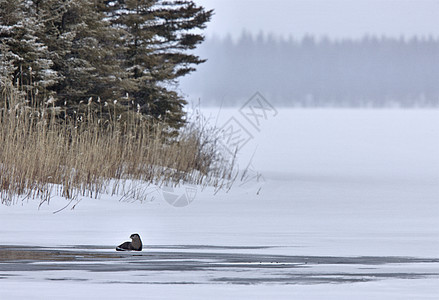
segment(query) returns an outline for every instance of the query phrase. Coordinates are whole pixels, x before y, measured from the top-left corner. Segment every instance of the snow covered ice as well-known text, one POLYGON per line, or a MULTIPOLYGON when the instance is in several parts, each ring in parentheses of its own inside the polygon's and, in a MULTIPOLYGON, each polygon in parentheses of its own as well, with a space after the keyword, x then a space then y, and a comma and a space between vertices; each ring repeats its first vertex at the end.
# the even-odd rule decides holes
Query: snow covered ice
MULTIPOLYGON (((6 259, 0 253, 0 299, 15 297, 23 299, 75 299, 92 294, 107 299, 125 298, 172 299, 293 299, 439 299, 439 110, 325 110, 279 109, 277 115, 263 124, 259 131, 249 126, 252 138, 239 152, 239 165, 242 170, 253 156, 251 171, 260 175, 247 182, 236 182, 231 190, 214 195, 212 190, 198 188, 195 199, 186 207, 176 208, 165 201, 159 191, 146 202, 119 201, 121 197, 103 196, 99 199, 81 199, 74 210, 68 209, 53 213, 66 205, 66 200, 56 197, 39 209, 37 201, 27 200, 12 206, 0 206, 0 252, 23 256, 6 259), (139 254, 116 254, 114 247, 135 232, 141 235, 145 249, 139 254), (39 255, 39 260, 22 260, 26 256, 39 255)), ((237 113, 238 109, 222 109, 216 124, 221 125, 237 113)), ((218 109, 205 109, 205 115, 217 116, 218 109)))

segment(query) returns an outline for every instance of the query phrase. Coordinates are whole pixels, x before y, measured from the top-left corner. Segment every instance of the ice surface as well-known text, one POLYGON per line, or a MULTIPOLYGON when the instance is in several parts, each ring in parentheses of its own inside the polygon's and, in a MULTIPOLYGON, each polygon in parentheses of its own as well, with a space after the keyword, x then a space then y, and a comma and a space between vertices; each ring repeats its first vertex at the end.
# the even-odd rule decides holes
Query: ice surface
MULTIPOLYGON (((184 208, 175 208, 164 201, 159 191, 152 196, 150 202, 131 202, 119 201, 122 197, 103 196, 99 199, 84 199, 72 210, 68 208, 58 213, 53 213, 67 204, 66 200, 56 197, 38 210, 38 203, 29 200, 10 207, 0 206, 0 245, 42 246, 55 248, 68 246, 87 245, 100 245, 104 248, 95 251, 112 253, 114 246, 126 241, 131 233, 139 232, 145 245, 143 253, 150 251, 167 251, 167 247, 194 245, 220 246, 216 249, 208 248, 197 250, 206 253, 234 253, 302 256, 322 256, 355 257, 361 256, 439 258, 439 110, 307 110, 281 109, 275 117, 265 120, 258 131, 242 119, 237 109, 223 109, 216 123, 221 126, 233 115, 251 132, 253 138, 239 152, 239 165, 242 170, 253 156, 251 171, 263 176, 246 182, 236 182, 230 192, 214 195, 212 190, 198 188, 195 200, 184 208)), ((204 299, 208 298, 267 299, 432 299, 439 298, 439 277, 408 279, 390 279, 348 284, 258 284, 250 286, 236 284, 214 283, 197 285, 165 284, 96 283, 91 280, 56 280, 56 278, 87 278, 84 272, 77 276, 71 271, 60 271, 39 277, 32 273, 7 273, 15 276, 5 276, 0 261, 0 300, 8 297, 49 299, 57 296, 64 299, 76 299, 91 294, 113 299, 126 295, 144 295, 151 299, 204 299)), ((419 264, 417 272, 439 273, 437 263, 432 266, 419 264)), ((88 273, 91 278, 107 275, 116 282, 127 274, 88 273)), ((149 274, 130 273, 129 277, 138 281, 149 274)), ((166 282, 167 273, 153 275, 166 282)), ((204 112, 216 118, 218 109, 204 112)), ((383 272, 396 266, 377 267, 383 272)), ((349 270, 340 265, 337 270, 349 270)))

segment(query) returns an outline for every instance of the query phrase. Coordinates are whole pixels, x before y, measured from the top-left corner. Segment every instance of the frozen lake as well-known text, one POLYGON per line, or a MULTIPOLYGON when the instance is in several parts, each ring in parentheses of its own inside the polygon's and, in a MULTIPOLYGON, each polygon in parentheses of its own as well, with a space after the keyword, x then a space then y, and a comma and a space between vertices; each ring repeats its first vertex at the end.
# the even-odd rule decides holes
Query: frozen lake
POLYGON ((92 284, 141 284, 145 285, 158 284, 193 285, 220 284, 249 285, 264 284, 297 285, 362 283, 381 280, 398 279, 437 279, 439 275, 439 259, 399 257, 343 257, 321 256, 298 256, 259 254, 253 254, 251 251, 265 249, 268 253, 271 247, 233 247, 185 245, 171 246, 151 246, 139 253, 115 253, 113 248, 90 245, 55 249, 13 246, 0 246, 0 263, 1 269, 0 278, 4 281, 21 277, 26 281, 49 281, 86 282, 92 284))
MULTIPOLYGON (((236 182, 232 190, 214 195, 210 189, 195 188, 196 196, 189 205, 178 209, 166 202, 160 191, 152 189, 150 200, 142 203, 125 198, 104 196, 99 199, 82 199, 73 210, 69 209, 53 214, 68 203, 55 196, 49 204, 38 209, 38 202, 28 201, 10 207, 0 206, 0 298, 16 296, 44 299, 56 296, 74 299, 92 292, 109 298, 136 298, 143 293, 152 299, 256 298, 336 299, 437 299, 439 289, 439 110, 319 110, 279 109, 276 114, 270 112, 255 126, 237 109, 222 109, 218 118, 218 109, 209 109, 204 113, 214 117, 218 126, 227 125, 231 117, 245 128, 248 140, 238 154, 240 169, 244 169, 253 156, 251 167, 246 180, 236 182), (115 253, 113 247, 126 240, 133 232, 139 232, 146 247, 140 254, 115 253), (30 259, 4 259, 13 254, 30 259), (30 290, 18 289, 24 283, 30 290)), ((184 187, 174 193, 184 192, 184 187)))

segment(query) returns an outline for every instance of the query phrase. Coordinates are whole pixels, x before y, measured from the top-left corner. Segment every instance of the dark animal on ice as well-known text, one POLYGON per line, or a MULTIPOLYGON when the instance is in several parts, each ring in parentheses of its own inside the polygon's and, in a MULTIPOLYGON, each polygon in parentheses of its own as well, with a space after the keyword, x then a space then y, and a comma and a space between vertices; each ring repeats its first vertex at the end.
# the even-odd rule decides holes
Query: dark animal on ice
POLYGON ((133 234, 129 237, 133 240, 130 242, 125 242, 118 246, 116 248, 117 251, 141 251, 142 249, 142 242, 139 235, 136 233, 134 234, 133 234))

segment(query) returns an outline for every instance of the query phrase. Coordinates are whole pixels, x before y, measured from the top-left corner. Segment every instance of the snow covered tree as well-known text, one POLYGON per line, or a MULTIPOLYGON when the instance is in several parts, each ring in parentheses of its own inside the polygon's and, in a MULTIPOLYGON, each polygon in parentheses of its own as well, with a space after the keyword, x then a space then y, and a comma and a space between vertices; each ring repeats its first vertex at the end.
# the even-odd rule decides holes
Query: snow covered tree
POLYGON ((41 24, 39 24, 32 6, 29 1, 21 0, 12 1, 6 0, 0 0, 0 84, 5 85, 12 82, 17 90, 33 101, 43 101, 48 98, 50 93, 49 88, 55 84, 59 78, 57 72, 52 69, 53 62, 50 58, 49 48, 41 41, 38 35, 41 30, 41 24))
POLYGON ((178 78, 192 72, 203 60, 189 52, 205 38, 200 33, 212 16, 212 11, 207 11, 190 1, 139 0, 0 0, 0 80, 5 83, 7 79, 17 83, 28 97, 38 94, 41 100, 52 94, 60 106, 66 105, 68 110, 76 110, 91 97, 112 103, 117 100, 118 105, 131 105, 139 112, 165 122, 176 128, 183 124, 184 115, 183 107, 186 102, 174 89, 178 78))
POLYGON ((108 99, 117 99, 122 93, 119 89, 118 80, 120 69, 116 56, 115 42, 118 38, 116 29, 112 28, 105 20, 105 15, 98 10, 98 3, 93 0, 72 0, 68 1, 48 0, 43 2, 37 1, 41 23, 44 23, 44 41, 49 48, 55 64, 54 69, 58 71, 62 77, 55 89, 61 103, 67 102, 67 106, 73 106, 93 96, 108 99))

